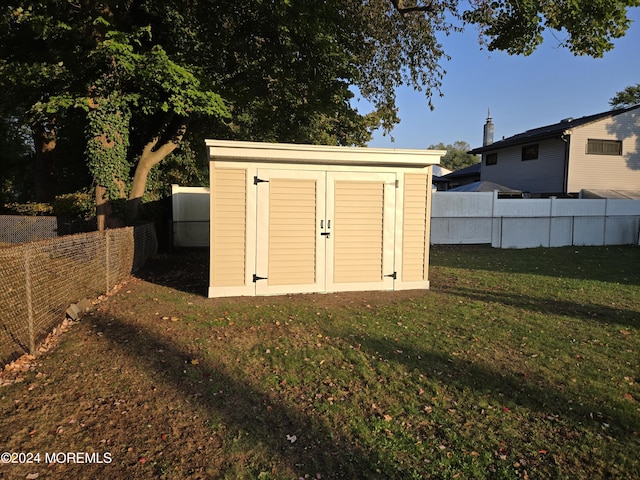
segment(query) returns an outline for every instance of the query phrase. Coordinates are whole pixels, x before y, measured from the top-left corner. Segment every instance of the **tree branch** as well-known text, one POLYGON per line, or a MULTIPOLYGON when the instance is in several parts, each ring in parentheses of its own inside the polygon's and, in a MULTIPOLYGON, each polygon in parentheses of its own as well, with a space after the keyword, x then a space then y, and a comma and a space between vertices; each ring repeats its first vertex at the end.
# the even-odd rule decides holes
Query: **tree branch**
POLYGON ((403 6, 403 0, 390 0, 398 12, 403 16, 408 13, 417 12, 427 12, 434 13, 434 8, 432 4, 424 5, 416 5, 408 7, 403 6))

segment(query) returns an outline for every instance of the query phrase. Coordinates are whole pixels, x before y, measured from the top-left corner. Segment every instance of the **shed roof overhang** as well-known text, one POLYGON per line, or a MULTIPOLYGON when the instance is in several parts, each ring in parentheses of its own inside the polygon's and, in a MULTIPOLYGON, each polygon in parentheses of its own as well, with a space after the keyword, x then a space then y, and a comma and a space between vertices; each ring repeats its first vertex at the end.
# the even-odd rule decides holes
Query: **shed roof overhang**
POLYGON ((446 154, 445 150, 392 149, 386 148, 351 147, 301 144, 268 143, 264 142, 248 142, 221 140, 205 140, 208 149, 210 161, 229 161, 253 163, 257 162, 272 163, 341 165, 360 166, 408 167, 421 168, 440 163, 440 158, 446 154))

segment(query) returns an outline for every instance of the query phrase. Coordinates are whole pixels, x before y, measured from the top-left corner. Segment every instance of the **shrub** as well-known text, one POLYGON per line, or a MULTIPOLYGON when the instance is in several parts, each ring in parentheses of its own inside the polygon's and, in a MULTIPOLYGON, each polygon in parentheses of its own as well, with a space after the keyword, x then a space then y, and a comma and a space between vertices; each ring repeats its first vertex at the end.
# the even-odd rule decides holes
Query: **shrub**
POLYGON ((56 196, 53 205, 53 213, 57 216, 76 218, 87 220, 95 216, 95 201, 94 197, 91 193, 84 191, 71 193, 56 196))

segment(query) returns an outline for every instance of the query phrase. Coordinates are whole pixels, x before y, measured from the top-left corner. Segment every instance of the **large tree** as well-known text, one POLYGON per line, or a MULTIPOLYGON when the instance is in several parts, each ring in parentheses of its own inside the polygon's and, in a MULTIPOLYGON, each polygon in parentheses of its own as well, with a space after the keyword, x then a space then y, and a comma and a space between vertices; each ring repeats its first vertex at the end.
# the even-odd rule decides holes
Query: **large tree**
MULTIPOLYGON (((140 201, 152 168, 181 146, 191 133, 233 139, 364 145, 375 128, 391 129, 396 122, 395 89, 404 83, 424 91, 429 106, 434 95, 439 95, 443 74, 442 61, 447 57, 437 37, 454 33, 469 23, 477 25, 486 48, 503 50, 513 54, 529 54, 540 44, 545 27, 563 32, 563 45, 576 54, 602 56, 629 27, 626 8, 639 5, 640 0, 549 2, 545 0, 436 0, 326 0, 318 3, 301 0, 187 0, 13 0, 0 9, 0 116, 30 126, 39 173, 59 172, 61 140, 80 125, 85 131, 86 164, 96 187, 97 201, 127 197, 134 206, 140 201), (376 109, 363 116, 352 104, 354 86, 376 109)), ((202 143, 196 136, 191 144, 202 143)))

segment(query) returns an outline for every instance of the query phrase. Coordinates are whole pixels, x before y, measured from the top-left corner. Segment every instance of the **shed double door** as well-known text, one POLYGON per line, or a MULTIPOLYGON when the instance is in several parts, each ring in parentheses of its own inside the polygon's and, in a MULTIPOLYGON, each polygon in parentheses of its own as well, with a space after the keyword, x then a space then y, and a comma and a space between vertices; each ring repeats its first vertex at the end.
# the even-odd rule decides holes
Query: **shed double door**
POLYGON ((256 270, 254 277, 256 284, 256 294, 268 294, 356 290, 368 290, 393 289, 394 283, 395 185, 396 173, 339 172, 259 169, 254 180, 257 189, 256 270))

